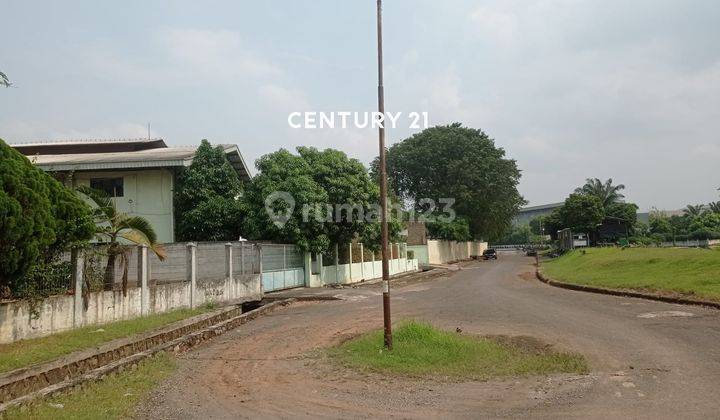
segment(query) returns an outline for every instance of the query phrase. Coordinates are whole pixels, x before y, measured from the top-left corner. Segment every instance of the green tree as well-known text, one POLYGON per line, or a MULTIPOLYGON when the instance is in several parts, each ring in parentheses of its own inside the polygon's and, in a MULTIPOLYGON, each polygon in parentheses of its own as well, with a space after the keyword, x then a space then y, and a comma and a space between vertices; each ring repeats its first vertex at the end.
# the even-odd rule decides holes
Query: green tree
POLYGON ((720 213, 705 212, 700 215, 695 217, 690 223, 688 229, 692 238, 695 239, 714 239, 720 236, 720 213))
POLYGON ((612 177, 604 182, 597 178, 587 178, 585 184, 581 187, 575 189, 575 194, 583 194, 597 197, 600 201, 604 209, 608 209, 614 204, 621 203, 625 196, 619 192, 625 188, 624 184, 613 185, 612 177))
MULTIPOLYGON (((471 233, 476 238, 496 239, 502 236, 520 207, 525 201, 516 188, 521 174, 514 160, 506 158, 504 149, 495 146, 494 141, 481 130, 464 127, 459 123, 429 128, 390 147, 387 154, 387 166, 390 183, 399 197, 411 201, 418 211, 422 210, 422 198, 429 198, 438 203, 441 198, 455 198, 453 208, 458 216, 463 216, 469 221, 471 233)), ((377 158, 373 165, 373 171, 377 173, 377 158)))
POLYGON ((711 212, 716 213, 720 213, 720 201, 715 201, 717 202, 712 202, 708 204, 708 208, 711 212))
POLYGON ((467 219, 461 217, 449 222, 437 221, 426 223, 429 238, 455 241, 467 241, 472 240, 472 236, 470 232, 470 225, 467 219))
POLYGON ((37 289, 36 285, 28 285, 34 279, 25 275, 32 269, 36 271, 41 270, 54 261, 59 254, 73 246, 81 245, 92 237, 94 226, 89 207, 70 190, 45 172, 35 166, 24 156, 7 145, 4 141, 0 140, 0 290, 0 294, 22 296, 24 290, 37 289))
POLYGON ((55 241, 55 221, 53 217, 47 184, 48 175, 32 165, 29 160, 0 140, 0 284, 7 294, 18 285, 23 275, 41 258, 44 253, 55 241))
POLYGON ((243 186, 239 177, 227 159, 225 152, 221 147, 214 147, 206 140, 202 140, 193 159, 192 164, 179 175, 174 197, 176 228, 176 236, 179 241, 211 241, 236 240, 240 237, 244 211, 240 198, 243 186))
POLYGON ((688 216, 686 217, 693 218, 702 215, 705 210, 705 208, 703 204, 698 204, 696 205, 687 205, 683 210, 683 215, 688 216))
POLYGON ((327 192, 315 181, 310 164, 301 157, 282 149, 276 152, 262 156, 256 162, 256 168, 260 171, 247 186, 243 199, 246 205, 247 211, 244 226, 244 233, 249 239, 268 240, 293 243, 302 249, 312 252, 322 252, 328 249, 331 243, 323 221, 309 215, 303 215, 303 208, 324 209, 329 202, 327 192), (267 211, 266 206, 276 215, 280 215, 280 218, 273 220, 267 211))
POLYGON ((87 197, 94 205, 94 216, 96 224, 96 235, 99 240, 108 244, 108 258, 104 276, 104 285, 106 290, 113 290, 115 282, 115 262, 119 258, 123 268, 122 286, 124 295, 127 293, 127 276, 129 252, 129 247, 119 242, 121 238, 131 243, 147 245, 157 256, 160 260, 164 260, 165 254, 161 245, 157 242, 156 235, 150 223, 144 218, 137 216, 132 216, 117 210, 114 200, 103 191, 90 188, 86 186, 79 186, 78 191, 87 197))
POLYGON ((593 195, 589 195, 573 193, 565 200, 564 205, 559 208, 559 218, 564 228, 570 228, 573 233, 588 233, 595 232, 598 225, 604 220, 604 212, 602 202, 599 198, 593 195))
POLYGON ((529 221, 529 225, 533 234, 538 235, 549 234, 549 228, 547 218, 546 216, 538 216, 533 218, 529 221))
MULTIPOLYGON (((357 160, 348 158, 343 152, 330 149, 321 151, 314 148, 298 147, 298 156, 284 149, 261 157, 255 164, 260 173, 248 184, 244 198, 247 209, 247 217, 243 228, 249 239, 263 239, 297 244, 300 248, 313 252, 325 252, 335 243, 347 243, 359 236, 370 248, 379 243, 380 226, 377 220, 378 214, 379 188, 370 178, 364 166, 357 160), (273 219, 268 213, 266 207, 275 215, 282 217, 273 219)), ((394 218, 389 224, 390 235, 397 234, 402 226, 394 218)))
POLYGON ((379 188, 377 184, 373 183, 364 165, 356 159, 351 159, 343 152, 332 149, 319 150, 311 147, 297 147, 300 156, 308 165, 314 181, 326 192, 328 203, 333 206, 333 222, 325 225, 328 236, 332 243, 340 244, 349 242, 367 229, 369 224, 366 219, 366 212, 379 203, 379 188))
POLYGON ((609 205, 604 212, 604 217, 621 221, 625 223, 629 231, 633 231, 637 224, 637 214, 638 206, 633 203, 616 202, 609 205))

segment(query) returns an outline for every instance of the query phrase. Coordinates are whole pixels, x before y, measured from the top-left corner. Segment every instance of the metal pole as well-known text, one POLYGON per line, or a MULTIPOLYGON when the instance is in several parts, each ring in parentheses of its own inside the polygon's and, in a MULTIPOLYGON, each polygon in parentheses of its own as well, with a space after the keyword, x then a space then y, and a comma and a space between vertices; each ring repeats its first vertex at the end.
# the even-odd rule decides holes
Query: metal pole
MULTIPOLYGON (((382 275, 384 287, 383 292, 384 345, 387 349, 392 350, 392 337, 390 305, 390 293, 388 250, 388 232, 387 209, 387 184, 386 161, 385 136, 384 121, 379 128, 379 153, 380 187, 381 225, 382 269, 382 275)), ((377 43, 378 65, 378 112, 384 116, 383 60, 382 45, 382 0, 377 0, 377 43)))

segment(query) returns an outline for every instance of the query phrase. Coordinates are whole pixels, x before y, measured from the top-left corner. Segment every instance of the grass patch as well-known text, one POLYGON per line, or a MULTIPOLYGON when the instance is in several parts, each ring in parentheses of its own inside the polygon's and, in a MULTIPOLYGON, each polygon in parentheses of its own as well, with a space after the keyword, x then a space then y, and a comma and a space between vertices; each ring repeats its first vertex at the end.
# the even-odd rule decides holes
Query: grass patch
POLYGON ((720 249, 626 248, 589 248, 584 254, 578 250, 570 252, 556 259, 547 261, 542 264, 543 272, 554 279, 570 283, 602 287, 670 292, 686 295, 692 295, 711 300, 720 301, 720 249))
POLYGON ((70 392, 34 401, 27 405, 12 408, 4 413, 4 418, 43 419, 104 419, 127 418, 131 417, 138 402, 151 390, 176 369, 176 362, 168 353, 161 352, 153 357, 146 359, 139 363, 136 370, 126 370, 117 374, 108 376, 99 382, 95 382, 70 392))
POLYGON ((53 360, 78 350, 96 347, 112 340, 151 330, 177 321, 209 311, 214 307, 209 305, 193 309, 182 309, 135 319, 85 327, 35 339, 22 340, 12 343, 0 344, 0 373, 10 371, 15 369, 53 360))
POLYGON ((481 337, 462 335, 437 329, 427 323, 407 322, 393 332, 394 344, 392 352, 383 349, 383 330, 370 332, 330 350, 331 354, 344 364, 361 370, 417 376, 448 377, 483 380, 496 377, 517 376, 556 373, 586 373, 589 369, 582 355, 554 352, 545 347, 522 346, 481 337))

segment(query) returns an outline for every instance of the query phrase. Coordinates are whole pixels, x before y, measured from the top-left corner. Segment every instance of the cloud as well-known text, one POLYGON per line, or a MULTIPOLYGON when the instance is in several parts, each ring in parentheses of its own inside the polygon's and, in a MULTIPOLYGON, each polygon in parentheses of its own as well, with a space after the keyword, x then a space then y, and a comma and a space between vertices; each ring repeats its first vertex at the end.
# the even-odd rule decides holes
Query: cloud
MULTIPOLYGON (((146 124, 127 122, 104 126, 87 127, 82 129, 67 129, 55 127, 49 128, 47 124, 15 120, 3 124, 3 137, 8 143, 34 141, 49 141, 83 139, 107 139, 130 138, 146 138, 148 129, 146 124)), ((162 133, 153 132, 150 133, 154 137, 161 137, 162 133)))
POLYGON ((89 63, 99 74, 123 84, 181 87, 194 86, 222 86, 246 84, 250 80, 265 80, 279 78, 282 74, 281 69, 268 60, 259 56, 242 38, 239 32, 226 30, 204 30, 181 28, 161 28, 150 34, 149 41, 144 54, 126 54, 118 50, 99 48, 92 52, 87 59, 89 63), (145 54, 153 56, 153 60, 141 59, 145 54))

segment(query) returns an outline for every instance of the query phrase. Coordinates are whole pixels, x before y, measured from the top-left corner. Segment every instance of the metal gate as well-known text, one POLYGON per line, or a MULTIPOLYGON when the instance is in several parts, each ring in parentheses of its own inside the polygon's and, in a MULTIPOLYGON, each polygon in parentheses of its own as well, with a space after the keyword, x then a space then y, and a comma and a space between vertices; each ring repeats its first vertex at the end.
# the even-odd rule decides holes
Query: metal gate
POLYGON ((262 276, 263 288, 265 292, 304 286, 305 275, 304 270, 303 252, 296 245, 274 244, 262 244, 262 276))

